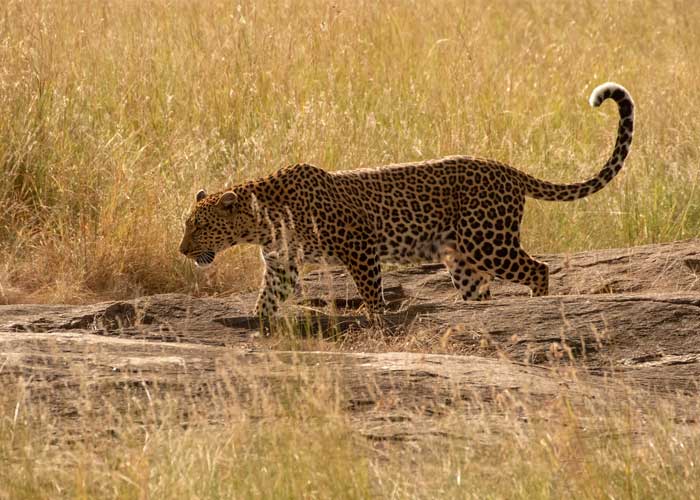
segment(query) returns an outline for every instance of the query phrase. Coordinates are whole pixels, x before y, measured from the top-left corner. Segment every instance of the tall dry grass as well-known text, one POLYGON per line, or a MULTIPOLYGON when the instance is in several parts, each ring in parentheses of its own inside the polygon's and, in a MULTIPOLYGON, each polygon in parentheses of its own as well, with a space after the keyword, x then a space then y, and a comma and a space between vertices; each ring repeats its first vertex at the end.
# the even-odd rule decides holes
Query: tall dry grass
MULTIPOLYGON (((318 366, 298 366, 272 384, 237 374, 235 366, 217 369, 215 383, 184 382, 174 374, 160 384, 135 376, 93 378, 88 360, 75 366, 64 384, 43 383, 38 371, 32 379, 4 375, 0 403, 0 499, 77 498, 169 499, 236 498, 326 498, 330 499, 389 498, 501 498, 506 499, 695 498, 700 488, 697 421, 686 418, 699 410, 697 400, 670 396, 651 397, 617 390, 574 404, 568 395, 584 384, 567 378, 559 395, 548 401, 529 400, 516 392, 500 391, 492 401, 467 401, 402 408, 400 414, 387 414, 406 424, 432 415, 429 424, 406 441, 373 441, 362 436, 358 416, 347 411, 348 400, 331 372, 318 366)), ((365 422, 365 433, 386 422, 376 418, 365 422)), ((396 398, 389 390, 385 400, 396 398)))
POLYGON ((303 160, 333 170, 454 154, 475 154, 503 160, 541 177, 557 181, 578 181, 596 172, 612 146, 616 117, 612 105, 591 111, 585 99, 596 84, 612 79, 627 86, 637 101, 638 134, 627 166, 613 184, 592 198, 569 204, 530 202, 524 227, 524 240, 530 251, 563 251, 630 245, 697 236, 700 232, 700 206, 698 202, 700 78, 700 11, 693 0, 572 2, 524 1, 342 1, 301 0, 292 2, 155 0, 149 1, 9 0, 0 5, 0 296, 2 301, 81 301, 163 291, 224 292, 257 286, 256 258, 249 249, 232 250, 211 274, 198 276, 176 252, 184 217, 198 188, 216 189, 303 160))

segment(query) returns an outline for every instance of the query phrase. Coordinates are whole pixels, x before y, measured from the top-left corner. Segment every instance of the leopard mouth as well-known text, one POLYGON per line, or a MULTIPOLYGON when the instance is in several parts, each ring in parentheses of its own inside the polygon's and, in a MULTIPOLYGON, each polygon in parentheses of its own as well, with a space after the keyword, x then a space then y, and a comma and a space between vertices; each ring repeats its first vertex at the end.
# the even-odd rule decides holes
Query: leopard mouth
POLYGON ((206 251, 197 255, 194 259, 197 267, 206 267, 212 264, 214 260, 215 256, 215 252, 210 251, 206 251))

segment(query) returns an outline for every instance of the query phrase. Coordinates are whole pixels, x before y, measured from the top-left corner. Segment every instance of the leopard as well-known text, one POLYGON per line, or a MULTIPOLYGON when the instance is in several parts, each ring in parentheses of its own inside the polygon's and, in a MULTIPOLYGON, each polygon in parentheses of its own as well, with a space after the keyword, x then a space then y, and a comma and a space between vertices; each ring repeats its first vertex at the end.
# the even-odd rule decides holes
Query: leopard
POLYGON ((340 171, 328 171, 311 164, 300 163, 284 167, 269 175, 237 184, 215 193, 196 192, 194 207, 187 218, 179 251, 200 267, 211 265, 218 253, 243 242, 260 246, 264 270, 254 315, 271 318, 297 287, 300 269, 304 263, 322 262, 343 265, 354 282, 368 314, 381 316, 385 307, 380 266, 385 263, 439 262, 445 265, 454 286, 464 300, 486 300, 491 298, 490 285, 494 278, 527 286, 533 298, 549 294, 549 267, 522 250, 520 233, 526 197, 549 201, 575 201, 594 194, 607 185, 621 170, 630 151, 634 129, 634 102, 629 92, 618 83, 608 82, 595 87, 589 98, 590 105, 596 108, 609 98, 617 104, 619 119, 613 151, 598 174, 582 182, 556 183, 542 180, 501 162, 474 156, 449 156, 438 159, 340 171))

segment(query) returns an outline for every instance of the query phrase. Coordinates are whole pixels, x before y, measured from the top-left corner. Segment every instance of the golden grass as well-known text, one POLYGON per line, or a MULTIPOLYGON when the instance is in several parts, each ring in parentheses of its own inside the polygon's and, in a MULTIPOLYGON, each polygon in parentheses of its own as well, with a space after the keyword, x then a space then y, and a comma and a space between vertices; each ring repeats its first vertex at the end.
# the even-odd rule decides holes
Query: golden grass
POLYGON ((200 276, 176 253, 184 217, 198 188, 219 189, 226 184, 265 174, 283 165, 305 160, 332 170, 456 154, 473 154, 501 159, 538 176, 557 181, 578 181, 596 172, 612 147, 616 117, 611 104, 594 111, 587 106, 587 96, 598 83, 613 79, 628 87, 637 101, 637 134, 629 163, 613 184, 591 199, 565 204, 530 202, 524 228, 525 245, 533 252, 569 251, 679 239, 700 234, 700 209, 697 192, 700 126, 699 61, 700 12, 693 1, 612 1, 594 2, 498 1, 358 2, 354 1, 240 2, 35 0, 6 2, 0 9, 0 264, 0 301, 88 301, 100 297, 125 297, 162 291, 229 292, 257 286, 256 258, 249 248, 229 252, 212 273, 200 276))
MULTIPOLYGON (((93 379, 87 366, 76 366, 68 385, 47 392, 36 377, 32 382, 4 375, 0 406, 0 499, 71 498, 397 498, 693 498, 700 487, 697 451, 700 442, 696 423, 685 416, 698 414, 697 401, 670 396, 642 396, 616 391, 574 406, 565 387, 575 388, 583 383, 569 379, 553 402, 538 404, 506 390, 477 410, 458 400, 449 406, 436 401, 428 430, 434 437, 402 442, 378 442, 364 438, 332 373, 322 368, 299 366, 272 386, 261 384, 259 379, 232 378, 234 369, 218 370, 215 384, 207 385, 171 380, 166 384, 141 383, 134 374, 113 386, 93 379)), ((405 408, 400 416, 410 420, 425 417, 426 407, 405 408)))

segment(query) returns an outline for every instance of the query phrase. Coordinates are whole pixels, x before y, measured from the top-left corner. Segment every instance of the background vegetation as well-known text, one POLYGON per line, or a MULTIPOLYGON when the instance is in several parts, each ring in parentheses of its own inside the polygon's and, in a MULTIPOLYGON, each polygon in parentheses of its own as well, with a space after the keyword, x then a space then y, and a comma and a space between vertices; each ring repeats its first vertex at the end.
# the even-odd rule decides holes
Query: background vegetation
POLYGON ((82 301, 168 291, 228 293, 257 286, 257 257, 251 249, 230 250, 209 275, 199 275, 176 253, 185 215, 198 188, 218 189, 301 160, 331 169, 345 169, 461 153, 498 158, 533 174, 556 181, 578 181, 596 172, 612 147, 616 117, 613 106, 590 110, 586 98, 597 84, 612 79, 628 87, 637 101, 637 134, 629 163, 612 185, 586 201, 563 204, 530 201, 524 228, 525 245, 533 252, 571 251, 695 237, 700 233, 700 208, 697 192, 700 126, 700 65, 700 11, 692 0, 575 2, 521 1, 340 1, 302 0, 290 2, 153 0, 149 1, 9 0, 0 10, 0 301, 82 301))

